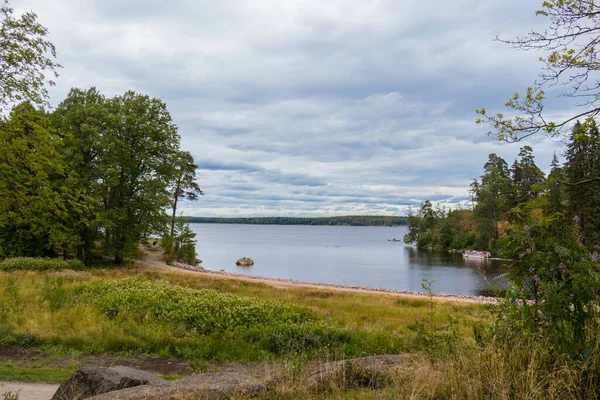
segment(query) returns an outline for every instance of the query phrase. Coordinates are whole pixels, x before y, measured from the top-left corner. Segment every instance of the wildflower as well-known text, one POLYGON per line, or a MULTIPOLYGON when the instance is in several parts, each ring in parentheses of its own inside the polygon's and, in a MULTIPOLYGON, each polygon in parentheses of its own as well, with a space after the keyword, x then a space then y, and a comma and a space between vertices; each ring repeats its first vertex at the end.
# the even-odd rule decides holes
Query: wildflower
POLYGON ((528 269, 530 273, 534 273, 535 269, 532 267, 531 267, 528 269))
POLYGON ((523 300, 519 299, 518 298, 515 302, 515 304, 517 308, 521 308, 523 305, 523 300))
POLYGON ((527 233, 529 233, 531 231, 531 227, 529 225, 525 225, 523 228, 523 231, 527 233))
POLYGON ((558 266, 559 269, 566 269, 566 266, 562 263, 561 262, 558 266))
POLYGON ((600 245, 594 245, 594 249, 599 249, 600 251, 600 245))
POLYGON ((590 253, 589 256, 590 260, 594 261, 595 262, 599 261, 598 260, 598 254, 596 253, 590 253))
POLYGON ((542 280, 536 275, 535 274, 532 278, 534 281, 539 282, 542 280))
POLYGON ((572 220, 575 225, 579 225, 580 223, 580 218, 578 216, 574 216, 572 220))

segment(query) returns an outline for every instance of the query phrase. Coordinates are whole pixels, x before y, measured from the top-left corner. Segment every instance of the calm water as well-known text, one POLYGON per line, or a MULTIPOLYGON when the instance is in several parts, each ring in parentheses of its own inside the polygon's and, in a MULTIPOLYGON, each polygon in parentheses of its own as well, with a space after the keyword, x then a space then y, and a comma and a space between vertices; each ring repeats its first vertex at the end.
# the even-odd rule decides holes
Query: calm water
POLYGON ((207 269, 276 278, 285 278, 308 282, 342 284, 420 291, 422 279, 437 280, 433 287, 435 292, 473 295, 485 294, 491 287, 482 274, 489 280, 505 271, 501 263, 494 261, 465 261, 461 255, 442 252, 419 251, 400 242, 388 242, 393 237, 401 239, 406 231, 405 227, 386 228, 382 227, 304 226, 263 225, 190 224, 191 228, 197 233, 197 250, 199 258, 203 260, 202 266, 207 269), (252 258, 256 264, 251 267, 237 267, 234 262, 243 256, 252 258))

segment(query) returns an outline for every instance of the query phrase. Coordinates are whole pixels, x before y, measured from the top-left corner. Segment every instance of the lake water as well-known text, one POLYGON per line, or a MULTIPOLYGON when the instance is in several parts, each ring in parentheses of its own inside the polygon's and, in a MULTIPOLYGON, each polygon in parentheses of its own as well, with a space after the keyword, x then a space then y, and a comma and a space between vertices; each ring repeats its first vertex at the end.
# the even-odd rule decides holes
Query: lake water
POLYGON ((207 269, 274 278, 292 279, 307 282, 341 284, 416 291, 422 291, 422 279, 436 280, 432 288, 436 292, 454 294, 477 295, 488 294, 491 287, 489 281, 505 271, 501 262, 466 260, 459 254, 419 250, 400 242, 389 242, 391 238, 402 239, 407 227, 292 226, 286 225, 189 224, 197 235, 197 256, 203 260, 202 266, 207 269), (253 267, 239 267, 234 264, 240 257, 250 257, 256 262, 253 267))

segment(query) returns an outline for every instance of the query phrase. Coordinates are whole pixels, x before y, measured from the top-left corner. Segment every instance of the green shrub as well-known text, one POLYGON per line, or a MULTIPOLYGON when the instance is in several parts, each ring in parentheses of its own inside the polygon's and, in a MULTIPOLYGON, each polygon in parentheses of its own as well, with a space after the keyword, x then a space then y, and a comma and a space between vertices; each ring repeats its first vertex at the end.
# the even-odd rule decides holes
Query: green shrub
POLYGON ((84 269, 84 264, 78 260, 68 260, 47 258, 14 257, 16 258, 7 258, 0 262, 0 271, 28 271, 32 270, 39 271, 52 271, 68 269, 75 270, 80 270, 84 269))
POLYGON ((117 281, 96 282, 78 287, 75 294, 79 303, 91 305, 103 315, 121 324, 119 321, 133 321, 137 324, 144 325, 153 324, 157 327, 167 327, 173 332, 177 332, 189 338, 203 336, 255 344, 272 354, 284 354, 300 351, 316 351, 323 348, 331 348, 348 342, 350 338, 347 332, 330 325, 324 318, 309 307, 256 299, 243 298, 207 289, 198 290, 176 286, 164 281, 149 281, 139 277, 117 281))
POLYGON ((503 249, 505 254, 516 260, 509 272, 511 283, 505 304, 497 310, 498 314, 495 320, 496 335, 517 335, 548 339, 558 351, 569 354, 578 359, 587 359, 598 350, 597 346, 599 309, 600 281, 598 274, 600 270, 600 245, 590 250, 583 245, 583 239, 579 225, 579 218, 575 217, 571 226, 565 226, 552 218, 531 219, 528 225, 512 225, 503 241, 503 249))
POLYGON ((132 278, 113 282, 97 282, 83 286, 82 292, 83 299, 109 317, 114 318, 124 315, 137 321, 158 321, 172 325, 178 325, 196 333, 205 334, 219 333, 258 326, 265 326, 273 324, 299 324, 323 319, 309 308, 276 302, 242 298, 208 289, 199 290, 180 287, 162 281, 154 282, 139 278, 132 278))
POLYGON ((469 231, 462 234, 458 237, 453 240, 451 247, 455 249, 470 249, 474 248, 477 240, 477 236, 473 231, 469 231))

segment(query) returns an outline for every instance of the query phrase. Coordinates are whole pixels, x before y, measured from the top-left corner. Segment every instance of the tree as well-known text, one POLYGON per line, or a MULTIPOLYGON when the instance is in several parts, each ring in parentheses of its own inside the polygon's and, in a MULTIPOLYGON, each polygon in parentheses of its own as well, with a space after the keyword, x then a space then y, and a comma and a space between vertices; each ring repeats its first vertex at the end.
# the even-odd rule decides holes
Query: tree
POLYGON ((7 108, 11 102, 18 102, 26 100, 36 104, 44 104, 49 95, 45 84, 54 85, 52 79, 47 79, 46 75, 57 77, 56 69, 61 66, 54 61, 56 57, 56 51, 54 45, 46 39, 48 35, 48 30, 37 22, 37 15, 32 12, 26 13, 17 18, 13 17, 13 9, 8 6, 8 2, 6 0, 0 10, 1 19, 0 26, 0 112, 7 108))
POLYGON ((71 225, 71 210, 78 210, 81 206, 76 190, 68 179, 66 163, 61 153, 64 137, 51 126, 48 116, 41 110, 37 110, 29 103, 23 103, 14 107, 7 122, 0 127, 0 192, 4 194, 0 202, 0 246, 6 255, 37 256, 63 254, 69 249, 77 245, 79 240, 71 225))
POLYGON ((529 146, 525 146, 520 149, 519 155, 520 159, 515 161, 512 169, 513 201, 513 208, 536 197, 541 190, 545 180, 545 175, 534 162, 533 149, 529 146))
POLYGON ((121 96, 117 96, 107 101, 109 115, 107 127, 103 137, 104 151, 100 168, 100 187, 103 209, 101 220, 104 224, 106 252, 114 254, 116 262, 122 262, 125 253, 134 252, 137 244, 145 233, 162 231, 167 221, 165 211, 171 201, 168 189, 169 183, 173 181, 175 171, 173 161, 179 148, 179 135, 165 104, 161 100, 130 91, 121 96))
POLYGON ((175 226, 171 228, 172 234, 163 236, 159 243, 161 247, 170 249, 169 262, 177 261, 186 263, 190 265, 196 265, 196 251, 195 244, 196 233, 192 231, 184 217, 175 217, 175 226))
POLYGON ((77 230, 81 238, 81 243, 77 250, 77 257, 85 262, 89 258, 91 249, 98 235, 98 230, 100 222, 97 217, 101 210, 101 189, 99 183, 101 179, 100 173, 105 145, 104 140, 104 134, 107 130, 108 114, 105 97, 94 88, 84 90, 73 88, 65 99, 59 105, 52 115, 53 124, 61 131, 71 133, 65 141, 64 154, 68 166, 71 183, 86 206, 85 213, 74 216, 72 224, 77 230))
POLYGON ((566 181, 565 171, 562 167, 555 152, 551 164, 551 171, 548 177, 546 185, 546 194, 548 198, 546 213, 548 216, 559 213, 564 215, 567 200, 565 186, 562 182, 566 181))
POLYGON ((179 200, 185 200, 192 201, 197 199, 198 195, 204 194, 196 182, 196 172, 197 166, 194 162, 193 156, 188 151, 180 151, 176 154, 175 161, 175 180, 172 191, 172 212, 170 228, 170 233, 169 258, 173 258, 175 231, 176 213, 179 200))
POLYGON ((480 239, 479 247, 491 249, 493 244, 496 244, 499 236, 499 230, 498 221, 504 218, 504 214, 508 209, 511 192, 511 186, 510 173, 506 161, 494 153, 489 155, 488 160, 484 166, 484 173, 481 177, 481 182, 474 182, 471 186, 474 199, 477 204, 474 210, 474 217, 477 222, 480 239))
POLYGON ((579 119, 593 118, 600 113, 600 60, 598 56, 598 36, 600 32, 600 4, 594 0, 546 0, 536 14, 549 19, 549 28, 541 32, 534 31, 523 37, 502 41, 522 50, 547 51, 548 55, 539 59, 544 65, 538 80, 526 90, 524 96, 517 93, 504 105, 520 114, 510 118, 501 113, 491 114, 484 108, 476 111, 481 117, 476 121, 489 123, 499 140, 517 141, 540 132, 557 136, 570 127, 571 123, 579 119), (581 111, 556 121, 549 120, 544 108, 545 88, 559 86, 564 88, 562 95, 577 100, 577 104, 581 107, 581 111))
POLYGON ((591 120, 583 124, 577 123, 573 129, 567 151, 567 161, 565 166, 567 181, 566 189, 568 200, 568 209, 570 217, 578 219, 586 244, 590 246, 600 243, 600 133, 595 122, 591 120), (571 184, 575 183, 586 182, 585 184, 571 184))
POLYGON ((418 248, 436 248, 439 237, 440 229, 444 224, 446 213, 439 205, 434 209, 430 201, 426 200, 421 204, 418 212, 414 215, 411 213, 408 218, 408 230, 403 239, 406 244, 416 243, 418 248))

